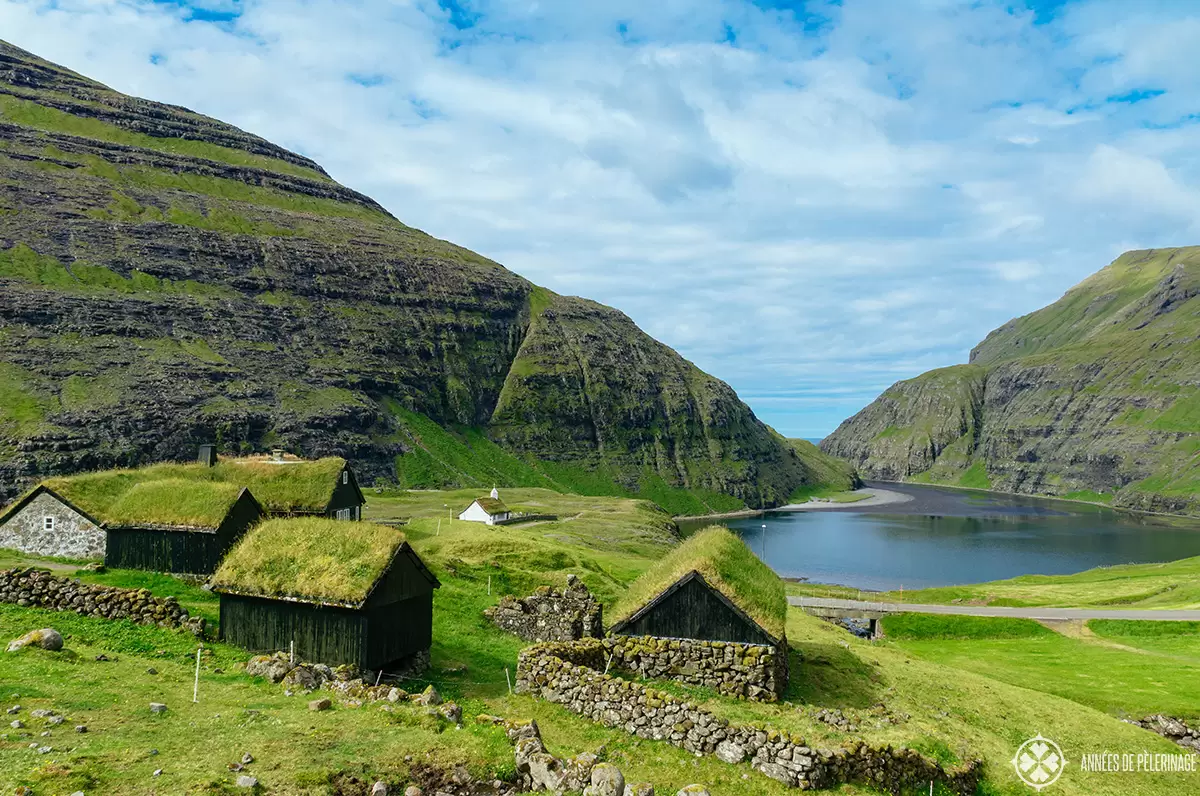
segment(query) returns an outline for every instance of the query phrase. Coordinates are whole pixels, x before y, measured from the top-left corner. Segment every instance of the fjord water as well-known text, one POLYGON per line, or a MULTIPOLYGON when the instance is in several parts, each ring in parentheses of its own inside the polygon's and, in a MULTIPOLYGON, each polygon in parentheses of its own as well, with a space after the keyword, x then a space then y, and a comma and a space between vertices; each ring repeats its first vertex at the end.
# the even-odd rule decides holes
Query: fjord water
POLYGON ((1200 555, 1200 522, 1128 514, 1085 504, 904 485, 878 484, 882 488, 912 495, 913 501, 854 511, 851 504, 847 509, 770 513, 727 522, 760 556, 765 528, 766 562, 782 576, 877 590, 927 587, 982 582, 1029 574, 1066 574, 1106 565, 1170 561, 1200 555))

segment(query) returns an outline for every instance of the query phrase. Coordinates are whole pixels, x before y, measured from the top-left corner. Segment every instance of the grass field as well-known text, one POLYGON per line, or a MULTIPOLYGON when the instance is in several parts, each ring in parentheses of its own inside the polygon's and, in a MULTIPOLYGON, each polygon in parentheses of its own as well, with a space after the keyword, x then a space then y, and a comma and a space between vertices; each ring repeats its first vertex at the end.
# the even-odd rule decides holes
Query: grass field
MULTIPOLYGON (((281 688, 246 676, 239 665, 248 655, 220 643, 205 644, 199 705, 191 704, 195 641, 184 633, 0 605, 0 641, 48 624, 67 634, 67 652, 0 655, 0 695, 22 704, 27 728, 0 734, 0 789, 28 785, 37 794, 235 793, 235 776, 225 766, 249 751, 257 760, 249 768, 267 794, 334 794, 344 778, 385 779, 397 787, 419 778, 422 766, 465 764, 477 775, 504 777, 512 773, 512 751, 500 731, 469 721, 480 712, 538 720, 552 752, 561 756, 600 749, 633 780, 651 781, 659 793, 672 794, 687 783, 706 783, 719 796, 776 796, 791 792, 744 765, 734 767, 583 721, 558 706, 508 694, 504 668, 513 669, 522 642, 487 625, 481 612, 505 593, 523 594, 576 572, 609 607, 622 590, 675 543, 673 525, 663 511, 634 499, 567 497, 539 489, 501 491, 509 505, 559 515, 558 521, 495 528, 449 520, 445 507, 476 493, 368 494, 370 515, 409 519, 403 531, 444 585, 435 595, 433 670, 409 690, 431 683, 464 705, 465 727, 457 730, 406 707, 392 713, 370 706, 311 713, 303 696, 285 697, 281 688), (50 706, 68 717, 46 737, 28 710, 50 706), (167 714, 149 714, 149 701, 167 702, 167 714), (45 756, 28 747, 31 742, 54 747, 45 756), (71 731, 80 722, 90 727, 84 736, 71 731), (114 660, 95 661, 101 651, 114 660)), ((909 627, 908 638, 872 643, 792 609, 786 622, 795 662, 788 702, 772 705, 735 702, 673 685, 724 716, 802 733, 818 746, 853 740, 909 745, 948 763, 980 755, 987 763, 984 796, 1028 794, 1007 764, 1019 743, 1039 732, 1060 742, 1070 758, 1101 749, 1173 752, 1174 745, 1117 719, 1118 709, 1178 709, 1180 696, 1200 690, 1182 661, 1161 669, 1161 688, 1142 692, 1127 686, 1150 683, 1149 652, 1190 642, 1123 625, 1099 627, 1096 638, 1132 648, 1085 648, 1086 642, 1008 628, 1006 639, 985 628, 952 629, 952 637, 929 639, 930 627, 909 627), (1094 665, 1117 673, 1129 693, 1112 693, 1096 675, 1062 688, 1052 676, 1070 667, 1053 660, 1071 654, 1077 670, 1094 665), (820 707, 842 709, 860 725, 857 733, 841 733, 814 718, 820 707), (1021 666, 992 660, 1007 643, 1021 666), (1044 644, 1042 656, 1025 650, 1044 644)), ((1068 796, 1180 794, 1181 775, 1086 774, 1070 767, 1054 791, 1068 796)), ((216 603, 209 593, 160 575, 114 571, 84 575, 92 580, 174 594, 191 610, 215 619, 216 603)), ((873 791, 850 785, 837 792, 857 796, 873 791)), ((0 554, 0 565, 30 562, 0 554)))
MULTIPOLYGON (((1001 606, 1034 606, 1151 609, 1187 609, 1200 607, 1200 556, 1167 563, 1137 564, 1098 568, 1070 575, 1030 575, 986 583, 894 592, 871 592, 867 599, 936 604, 958 603, 1001 606)), ((857 599, 860 593, 858 589, 822 584, 788 583, 789 594, 857 599)))

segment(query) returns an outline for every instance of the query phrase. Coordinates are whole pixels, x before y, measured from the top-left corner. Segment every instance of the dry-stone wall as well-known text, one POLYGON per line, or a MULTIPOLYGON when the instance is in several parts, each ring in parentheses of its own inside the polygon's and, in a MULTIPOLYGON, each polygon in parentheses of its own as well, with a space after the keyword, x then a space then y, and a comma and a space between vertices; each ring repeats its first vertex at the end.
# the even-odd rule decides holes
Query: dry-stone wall
POLYGON ((914 751, 856 743, 832 750, 809 747, 801 738, 755 726, 737 726, 676 697, 602 673, 607 653, 602 641, 587 639, 575 642, 538 644, 522 650, 518 664, 517 687, 521 692, 559 704, 590 719, 646 739, 666 741, 696 754, 711 754, 730 764, 746 761, 765 775, 794 787, 818 789, 853 781, 891 792, 909 790, 931 781, 940 781, 955 794, 974 794, 983 774, 978 761, 950 769, 914 751))
POLYGON ((604 639, 604 646, 611 659, 610 668, 652 679, 669 679, 713 689, 724 695, 769 702, 777 701, 786 690, 788 678, 786 651, 772 646, 727 642, 616 635, 604 639))
POLYGON ((190 617, 174 597, 156 598, 146 589, 127 589, 83 583, 75 579, 57 577, 46 571, 31 569, 0 570, 0 602, 14 603, 18 605, 76 612, 82 615, 112 619, 126 619, 142 624, 151 624, 166 628, 184 628, 198 636, 203 636, 205 621, 202 617, 190 617))
POLYGON ((568 575, 567 588, 561 591, 545 586, 539 588, 533 595, 522 598, 505 596, 498 605, 486 609, 485 616, 502 629, 529 641, 568 641, 582 638, 603 636, 602 607, 582 582, 574 575, 568 575))
POLYGON ((1160 735, 1187 749, 1200 753, 1200 727, 1191 727, 1182 720, 1162 714, 1154 714, 1140 721, 1128 721, 1131 723, 1160 735))

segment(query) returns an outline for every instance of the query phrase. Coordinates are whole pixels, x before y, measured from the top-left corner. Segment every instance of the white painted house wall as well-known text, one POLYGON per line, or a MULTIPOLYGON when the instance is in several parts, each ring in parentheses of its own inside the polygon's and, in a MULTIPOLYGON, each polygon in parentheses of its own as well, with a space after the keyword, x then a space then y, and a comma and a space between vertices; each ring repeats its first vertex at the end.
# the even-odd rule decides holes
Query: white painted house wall
POLYGON ((0 526, 0 547, 15 549, 31 554, 72 558, 88 558, 103 557, 106 549, 106 533, 85 517, 49 493, 43 492, 0 526))
POLYGON ((469 507, 458 515, 458 519, 471 522, 481 522, 489 525, 493 525, 498 521, 502 521, 507 520, 511 514, 507 512, 495 515, 491 515, 479 505, 478 501, 473 501, 469 507))

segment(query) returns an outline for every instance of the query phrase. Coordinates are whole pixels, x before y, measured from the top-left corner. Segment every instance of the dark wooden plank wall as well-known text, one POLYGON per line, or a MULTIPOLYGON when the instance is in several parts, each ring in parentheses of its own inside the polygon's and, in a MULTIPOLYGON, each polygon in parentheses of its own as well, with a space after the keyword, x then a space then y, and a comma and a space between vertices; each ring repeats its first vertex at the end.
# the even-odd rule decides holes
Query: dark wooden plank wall
POLYGON ((342 472, 347 474, 348 484, 342 484, 342 476, 339 472, 337 483, 326 512, 328 517, 335 517, 338 509, 356 509, 352 518, 356 520, 361 519, 361 512, 359 508, 363 503, 363 497, 352 470, 347 466, 342 472))
POLYGON ((420 595, 431 594, 434 586, 413 560, 414 554, 402 547, 398 551, 383 578, 375 587, 366 603, 368 607, 382 606, 420 595))
POLYGON ((227 642, 257 653, 289 650, 290 643, 294 641, 296 655, 303 660, 327 663, 331 665, 346 664, 364 665, 366 623, 364 614, 349 609, 222 594, 220 600, 220 629, 222 638, 227 642))
POLYGON ((620 634, 737 642, 759 644, 773 644, 771 638, 753 623, 748 621, 731 608, 708 586, 698 579, 693 579, 670 595, 635 621, 621 629, 620 634))
POLYGON ((227 642, 254 652, 286 651, 293 640, 298 658, 334 665, 354 664, 364 668, 377 669, 415 652, 429 648, 432 640, 432 592, 406 600, 359 611, 350 609, 221 594, 220 615, 221 637, 227 642))
POLYGON ((145 570, 184 574, 212 574, 229 547, 224 537, 211 533, 141 529, 108 529, 105 559, 106 567, 145 570))

